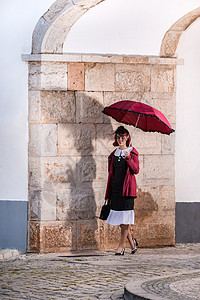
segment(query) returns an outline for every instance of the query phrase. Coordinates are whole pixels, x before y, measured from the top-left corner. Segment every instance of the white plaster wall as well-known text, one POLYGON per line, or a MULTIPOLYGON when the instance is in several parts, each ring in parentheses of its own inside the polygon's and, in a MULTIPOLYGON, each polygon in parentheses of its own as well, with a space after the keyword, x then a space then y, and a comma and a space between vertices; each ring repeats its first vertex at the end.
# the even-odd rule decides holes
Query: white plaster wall
POLYGON ((200 202, 200 122, 199 124, 200 117, 199 112, 200 114, 200 40, 199 36, 200 28, 200 18, 185 31, 180 40, 178 48, 178 56, 184 58, 184 66, 179 66, 177 72, 177 80, 178 84, 177 89, 177 114, 176 137, 176 202, 200 202))
POLYGON ((159 55, 161 43, 165 33, 177 20, 187 13, 200 6, 200 0, 168 0, 164 1, 156 0, 107 0, 92 8, 75 23, 68 35, 64 44, 64 52, 110 53, 117 54, 152 55, 159 55))
MULTIPOLYGON (((12 200, 16 199, 23 200, 27 200, 27 144, 28 140, 27 117, 27 65, 21 61, 21 53, 31 53, 31 41, 32 33, 36 24, 39 19, 55 0, 17 0, 8 0, 0 2, 0 43, 1 47, 0 56, 0 109, 1 113, 0 124, 0 199, 4 200, 8 199, 12 200)), ((159 55, 159 50, 162 38, 164 34, 174 22, 186 13, 200 6, 200 0, 170 0, 166 1, 154 0, 143 0, 139 1, 133 0, 107 0, 87 13, 75 24, 67 38, 64 50, 70 52, 87 52, 128 54, 151 55, 159 55)))
POLYGON ((0 43, 1 47, 0 56, 0 142, 0 200, 27 200, 27 142, 28 138, 27 119, 27 65, 21 61, 21 53, 31 53, 31 42, 33 30, 39 18, 48 8, 54 1, 52 0, 33 0, 9 0, 0 2, 0 43))

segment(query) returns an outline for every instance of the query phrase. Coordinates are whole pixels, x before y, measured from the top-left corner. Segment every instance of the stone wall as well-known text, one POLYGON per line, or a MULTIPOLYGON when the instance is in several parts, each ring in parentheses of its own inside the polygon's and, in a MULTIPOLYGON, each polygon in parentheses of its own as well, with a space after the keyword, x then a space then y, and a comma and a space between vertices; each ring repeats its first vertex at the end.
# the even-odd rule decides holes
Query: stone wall
MULTIPOLYGON (((24 55, 22 59, 29 62, 29 214, 28 251, 35 252, 59 252, 72 250, 93 249, 108 249, 117 247, 120 232, 118 227, 111 226, 98 219, 100 209, 103 203, 107 178, 107 157, 113 149, 113 133, 119 124, 102 113, 103 108, 117 101, 128 99, 145 102, 161 110, 167 117, 173 128, 175 128, 176 66, 179 61, 175 58, 87 55, 45 55, 24 55)), ((175 205, 174 182, 174 134, 167 136, 156 133, 147 133, 137 129, 133 143, 140 155, 140 172, 137 176, 138 188, 138 197, 135 204, 135 225, 132 226, 132 230, 141 247, 161 245, 173 245, 175 241, 175 205)), ((128 130, 133 131, 133 127, 127 126, 128 130)))

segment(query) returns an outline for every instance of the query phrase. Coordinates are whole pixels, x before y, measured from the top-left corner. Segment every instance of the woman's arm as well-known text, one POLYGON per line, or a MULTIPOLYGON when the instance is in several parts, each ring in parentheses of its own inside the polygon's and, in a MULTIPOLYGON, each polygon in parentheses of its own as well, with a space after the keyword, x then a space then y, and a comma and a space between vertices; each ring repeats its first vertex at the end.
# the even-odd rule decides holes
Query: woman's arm
POLYGON ((138 174, 139 172, 139 158, 137 154, 131 152, 130 154, 129 152, 129 156, 127 152, 127 155, 125 157, 127 164, 127 165, 133 173, 134 174, 138 174))

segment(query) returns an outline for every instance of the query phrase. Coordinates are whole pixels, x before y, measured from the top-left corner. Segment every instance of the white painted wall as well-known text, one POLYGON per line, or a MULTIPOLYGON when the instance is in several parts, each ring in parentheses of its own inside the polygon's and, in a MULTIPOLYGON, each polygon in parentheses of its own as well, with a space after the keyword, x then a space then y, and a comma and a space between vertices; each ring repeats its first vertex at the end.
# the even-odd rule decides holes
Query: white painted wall
MULTIPOLYGON (((0 200, 10 199, 27 200, 27 144, 28 140, 27 117, 27 65, 21 61, 21 54, 31 53, 31 41, 32 33, 37 22, 44 13, 50 7, 54 0, 17 0, 9 0, 0 2, 0 43, 1 47, 0 58, 0 109, 1 113, 0 124, 0 200)), ((78 22, 74 25, 67 38, 64 48, 65 52, 87 52, 127 54, 152 55, 159 55, 160 44, 164 34, 175 21, 188 12, 200 6, 200 0, 169 0, 165 1, 155 0, 107 0, 97 6, 81 17, 78 22)))
POLYGON ((176 202, 200 202, 200 121, 200 45, 200 40, 199 36, 200 28, 200 18, 185 31, 180 40, 178 48, 178 56, 184 58, 184 66, 179 66, 177 72, 177 80, 178 84, 177 89, 177 116, 176 139, 176 202))
POLYGON ((21 53, 31 53, 31 47, 32 33, 35 26, 40 17, 54 1, 52 0, 33 0, 35 1, 27 0, 9 0, 0 2, 0 43, 1 47, 0 56, 0 110, 1 114, 0 121, 0 200, 10 199, 11 200, 27 200, 27 143, 28 139, 27 118, 27 73, 27 65, 21 59, 21 53))
POLYGON ((154 0, 107 0, 92 8, 75 23, 68 35, 64 44, 64 52, 108 53, 119 54, 150 55, 159 55, 161 43, 165 33, 177 20, 187 13, 200 6, 200 0, 168 0, 164 1, 154 0))

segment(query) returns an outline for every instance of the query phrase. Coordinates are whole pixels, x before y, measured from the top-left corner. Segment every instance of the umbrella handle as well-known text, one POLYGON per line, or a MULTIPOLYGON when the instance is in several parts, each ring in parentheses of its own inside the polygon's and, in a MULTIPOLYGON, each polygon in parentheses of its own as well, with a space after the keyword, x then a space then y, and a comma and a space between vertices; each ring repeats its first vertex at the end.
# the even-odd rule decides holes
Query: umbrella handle
POLYGON ((137 128, 137 124, 138 124, 140 118, 140 114, 139 114, 134 128, 131 138, 129 145, 129 148, 131 144, 134 136, 134 134, 137 128))

